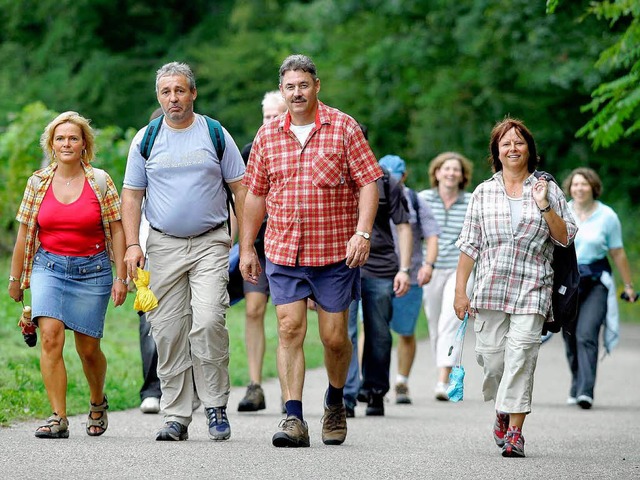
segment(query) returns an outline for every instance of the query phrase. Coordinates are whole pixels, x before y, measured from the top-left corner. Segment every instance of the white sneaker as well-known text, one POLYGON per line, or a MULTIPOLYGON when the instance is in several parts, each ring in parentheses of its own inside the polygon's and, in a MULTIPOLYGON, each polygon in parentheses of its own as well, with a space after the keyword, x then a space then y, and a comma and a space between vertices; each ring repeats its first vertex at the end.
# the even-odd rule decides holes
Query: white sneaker
POLYGON ((444 401, 448 401, 449 399, 447 392, 448 384, 442 382, 438 382, 436 385, 435 392, 435 396, 437 400, 444 401))
POLYGON ((150 414, 157 414, 160 410, 160 399, 156 397, 147 397, 142 401, 140 405, 140 409, 143 413, 150 414))
POLYGON ((570 396, 569 396, 566 401, 566 405, 573 406, 577 405, 577 401, 576 397, 570 396))

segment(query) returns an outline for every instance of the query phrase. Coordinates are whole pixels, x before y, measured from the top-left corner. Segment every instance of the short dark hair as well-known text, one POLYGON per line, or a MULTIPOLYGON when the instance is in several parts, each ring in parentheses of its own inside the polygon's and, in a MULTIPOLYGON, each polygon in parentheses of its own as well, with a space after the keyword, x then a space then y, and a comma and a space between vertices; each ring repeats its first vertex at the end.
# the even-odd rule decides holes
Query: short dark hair
POLYGON ((499 159, 499 142, 506 133, 513 129, 527 142, 529 152, 528 169, 530 173, 534 173, 539 161, 536 145, 532 134, 521 120, 509 117, 505 117, 505 119, 497 123, 493 128, 491 134, 489 147, 490 151, 489 162, 492 166, 494 172, 502 171, 502 164, 499 159))
POLYGON ((317 70, 313 61, 307 56, 300 54, 295 54, 287 57, 283 62, 279 70, 279 82, 281 85, 285 73, 288 71, 300 70, 304 72, 309 73, 315 82, 317 79, 317 70))
POLYGON ((601 196, 602 190, 602 182, 596 171, 587 167, 580 167, 573 170, 563 182, 562 186, 565 193, 570 197, 570 189, 573 178, 576 174, 582 175, 589 184, 591 186, 593 199, 597 199, 601 196))

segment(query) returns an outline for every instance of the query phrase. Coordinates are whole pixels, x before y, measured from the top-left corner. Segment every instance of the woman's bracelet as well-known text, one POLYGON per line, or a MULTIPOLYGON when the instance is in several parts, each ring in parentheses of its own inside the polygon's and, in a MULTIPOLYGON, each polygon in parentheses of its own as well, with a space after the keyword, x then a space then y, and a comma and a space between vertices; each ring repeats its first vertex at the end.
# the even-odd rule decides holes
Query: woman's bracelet
POLYGON ((634 288, 632 283, 624 283, 624 287, 627 289, 632 289, 634 288))
POLYGON ((114 279, 114 281, 118 281, 120 282, 126 286, 128 286, 129 282, 125 279, 123 279, 119 277, 116 276, 114 279))
POLYGON ((134 244, 130 244, 126 246, 126 250, 127 249, 131 247, 136 246, 140 247, 140 244, 138 243, 132 243, 134 244))

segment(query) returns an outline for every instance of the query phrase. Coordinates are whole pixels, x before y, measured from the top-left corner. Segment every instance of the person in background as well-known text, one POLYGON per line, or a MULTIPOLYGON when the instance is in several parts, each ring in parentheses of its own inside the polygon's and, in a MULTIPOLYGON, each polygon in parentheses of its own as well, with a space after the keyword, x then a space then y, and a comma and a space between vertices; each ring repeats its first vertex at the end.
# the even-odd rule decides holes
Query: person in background
POLYGON ((145 214, 150 225, 146 252, 149 259, 152 289, 158 300, 158 307, 147 314, 158 353, 158 375, 161 381, 161 405, 164 415, 164 425, 155 436, 157 441, 179 441, 188 439, 188 427, 191 422, 195 388, 205 408, 209 438, 218 441, 230 439, 231 429, 226 410, 230 388, 228 367, 229 357, 229 340, 226 325, 226 311, 229 306, 229 295, 227 291, 230 238, 227 228, 228 212, 224 181, 234 194, 240 229, 246 189, 241 183, 245 167, 238 149, 231 135, 223 129, 226 147, 219 159, 205 117, 194 112, 194 102, 197 97, 195 78, 189 66, 183 63, 172 62, 162 66, 156 73, 156 95, 164 115, 148 159, 142 156, 141 144, 146 128, 141 129, 133 139, 128 156, 122 195, 123 224, 127 241, 125 260, 129 277, 137 279, 137 268, 145 266, 145 257, 139 242, 142 201, 145 197, 145 214))
MULTIPOLYGON (((382 167, 389 171, 390 175, 402 185, 409 212, 409 222, 412 231, 413 243, 411 259, 410 286, 406 295, 392 298, 392 310, 391 329, 398 334, 397 355, 398 361, 397 374, 395 386, 396 404, 412 404, 409 394, 408 382, 416 351, 415 329, 422 304, 422 287, 430 282, 436 258, 438 254, 438 236, 440 232, 440 228, 435 219, 428 204, 418 196, 416 192, 405 185, 407 174, 405 161, 397 155, 386 155, 378 161, 382 167)), ((396 254, 400 256, 398 237, 395 225, 391 222, 392 231, 396 248, 396 254)))
POLYGON ((534 174, 539 159, 532 134, 519 119, 506 118, 493 127, 490 142, 491 161, 495 174, 476 188, 470 201, 457 245, 461 252, 457 269, 454 305, 457 317, 461 319, 467 314, 474 316, 474 329, 476 336, 476 358, 484 373, 482 388, 485 401, 494 401, 496 413, 493 436, 504 457, 525 457, 522 428, 526 415, 530 413, 534 376, 545 318, 552 314, 551 301, 553 278, 552 262, 554 245, 568 246, 574 239, 577 229, 562 192, 556 184, 534 174), (475 264, 477 268, 472 302, 467 295, 468 281, 475 264))
MULTIPOLYGON (((156 345, 151 333, 151 327, 146 318, 146 314, 139 312, 139 335, 141 356, 143 372, 143 383, 140 390, 140 397, 141 401, 140 408, 141 412, 148 414, 157 414, 160 410, 161 387, 157 372, 157 365, 158 359, 156 345)), ((140 228, 139 229, 139 243, 144 252, 149 232, 149 224, 144 213, 144 204, 142 208, 140 228)), ((150 116, 149 121, 151 121, 163 114, 162 108, 156 108, 150 116)), ((132 289, 136 286, 131 282, 132 289)))
MULTIPOLYGON (((266 408, 264 392, 261 386, 262 380, 262 372, 265 350, 265 342, 264 320, 269 294, 269 285, 266 275, 261 275, 256 285, 244 280, 243 285, 245 301, 245 341, 250 381, 245 395, 238 405, 238 411, 244 412, 261 410, 266 408)), ((264 96, 262 103, 263 125, 268 123, 287 111, 287 106, 281 93, 277 90, 268 92, 264 96)), ((265 217, 254 244, 263 271, 266 267, 264 249, 264 236, 267 218, 265 217)), ((247 164, 253 141, 242 149, 242 158, 247 164)))
POLYGON ((623 244, 620 220, 612 209, 598 200, 602 193, 602 183, 597 173, 591 168, 582 167, 573 170, 563 183, 564 190, 571 198, 569 208, 579 228, 575 240, 576 254, 580 271, 579 310, 575 332, 563 332, 567 358, 571 373, 571 384, 567 403, 571 405, 577 404, 583 409, 589 409, 593 406, 599 347, 600 332, 604 329, 603 337, 605 348, 608 354, 618 341, 618 309, 615 285, 608 256, 613 260, 624 283, 624 291, 629 301, 635 301, 636 293, 632 283, 631 271, 623 244))
MULTIPOLYGON (((468 159, 456 152, 444 152, 435 157, 430 163, 428 169, 431 188, 420 192, 419 197, 425 200, 431 209, 441 229, 438 239, 437 259, 433 265, 431 281, 423 287, 423 304, 428 323, 430 343, 437 371, 435 398, 442 401, 448 401, 447 391, 450 373, 458 354, 454 339, 459 323, 453 307, 455 287, 455 274, 460 252, 455 243, 461 231, 471 194, 465 191, 470 182, 472 174, 472 164, 468 159), (449 351, 453 344, 454 350, 449 351)), ((467 285, 467 295, 470 296, 473 284, 473 271, 467 285)))
MULTIPOLYGON (((356 399, 367 403, 366 416, 384 416, 384 398, 390 387, 389 379, 392 343, 390 324, 392 317, 392 303, 394 296, 401 297, 406 294, 410 287, 411 259, 413 244, 409 213, 402 183, 395 180, 387 170, 383 168, 384 176, 377 181, 379 203, 370 240, 371 244, 369 259, 361 268, 362 276, 361 284, 363 331, 364 340, 362 356, 362 379, 356 399), (396 246, 391 227, 392 223, 396 225, 399 256, 396 252, 396 246)), ((356 312, 350 312, 355 324, 356 312)), ((357 309, 355 301, 350 308, 357 309)), ((354 378, 351 371, 348 378, 354 378)))
POLYGON ((31 287, 32 319, 39 326, 41 337, 40 369, 53 414, 34 432, 38 438, 69 438, 66 397, 67 373, 63 356, 66 328, 74 332, 75 345, 89 386, 90 410, 86 425, 86 434, 100 437, 108 428, 108 400, 104 391, 107 363, 100 346, 109 298, 119 307, 127 296, 127 276, 124 262, 125 238, 120 218, 120 202, 116 188, 108 174, 91 166, 95 150, 94 133, 87 120, 76 112, 68 111, 59 115, 46 126, 40 141, 45 157, 51 160, 50 165, 35 172, 28 180, 23 199, 16 217, 20 225, 13 253, 9 282, 9 295, 17 302, 22 301, 24 290, 31 287), (112 277, 111 259, 116 265, 116 278, 112 277))
POLYGON ((265 233, 266 272, 278 319, 278 372, 287 415, 271 440, 275 447, 306 447, 310 445, 308 427, 303 415, 302 395, 305 373, 304 340, 307 328, 307 298, 316 301, 320 337, 325 350, 324 355, 329 384, 325 395, 322 440, 327 445, 341 445, 347 436, 346 410, 343 401, 343 390, 351 354, 351 346, 347 333, 348 308, 351 301, 359 299, 360 268, 369 256, 369 239, 378 201, 376 180, 382 172, 356 121, 351 117, 320 102, 318 96, 321 85, 314 62, 305 55, 291 55, 285 59, 279 70, 280 88, 289 112, 260 128, 255 137, 243 183, 249 189, 244 210, 245 223, 240 242, 240 269, 245 280, 257 285, 262 271, 254 244, 266 212, 269 216, 265 233))

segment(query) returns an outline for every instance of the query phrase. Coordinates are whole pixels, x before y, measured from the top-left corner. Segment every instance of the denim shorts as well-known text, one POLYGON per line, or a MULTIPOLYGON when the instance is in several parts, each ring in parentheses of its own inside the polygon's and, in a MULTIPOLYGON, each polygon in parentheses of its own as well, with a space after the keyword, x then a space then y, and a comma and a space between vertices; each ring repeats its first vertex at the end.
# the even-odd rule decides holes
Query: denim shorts
POLYGON ((265 269, 268 279, 273 304, 277 306, 291 303, 308 298, 313 299, 325 312, 336 313, 346 311, 353 300, 360 301, 360 268, 351 269, 342 261, 321 267, 299 266, 292 267, 273 264, 267 259, 265 269))
POLYGON ((391 323, 391 329, 400 335, 407 336, 414 335, 418 317, 419 317, 422 304, 422 299, 423 289, 416 284, 412 284, 406 294, 400 297, 394 297, 392 301, 392 307, 393 311, 391 323))
POLYGON ((66 328, 98 339, 103 336, 104 322, 113 282, 111 264, 106 250, 93 256, 78 257, 57 255, 40 248, 34 257, 31 281, 32 317, 37 324, 37 318, 43 316, 57 319, 63 322, 66 328))

